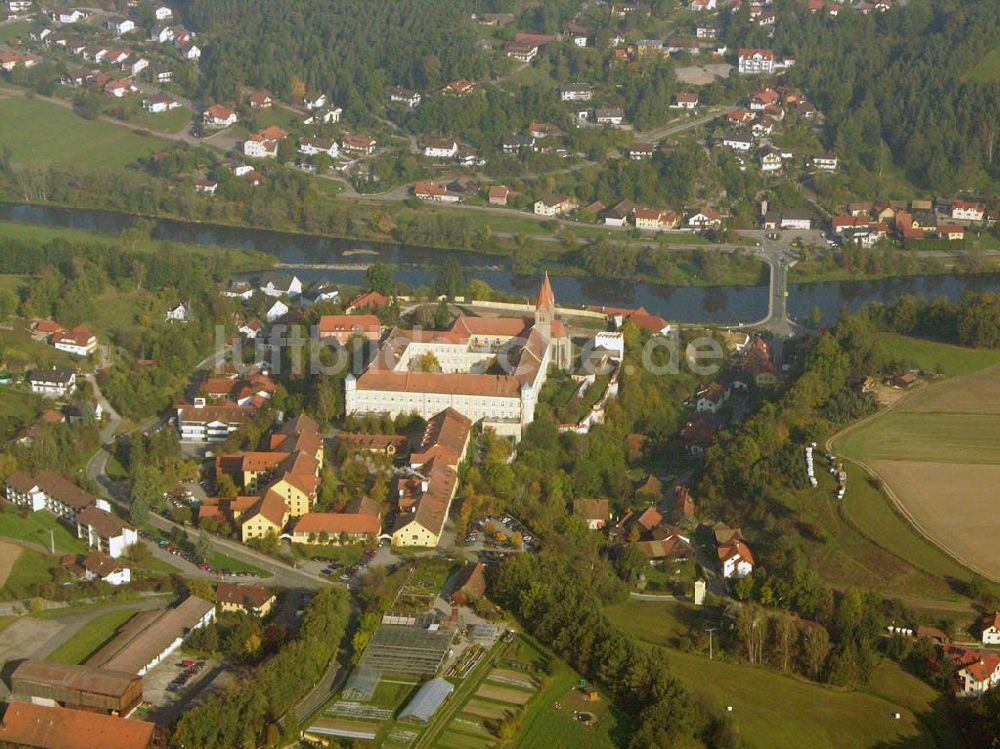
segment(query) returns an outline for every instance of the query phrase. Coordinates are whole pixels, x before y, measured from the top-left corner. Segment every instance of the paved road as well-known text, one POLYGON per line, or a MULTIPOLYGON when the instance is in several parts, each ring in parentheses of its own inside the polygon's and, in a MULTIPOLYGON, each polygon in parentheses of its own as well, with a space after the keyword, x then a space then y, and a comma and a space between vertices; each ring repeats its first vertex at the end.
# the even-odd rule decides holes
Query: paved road
POLYGON ((776 232, 758 231, 740 231, 742 235, 754 238, 759 244, 755 252, 770 266, 768 312, 767 317, 743 327, 772 333, 778 339, 809 333, 809 329, 797 323, 789 317, 787 307, 788 285, 788 270, 795 261, 795 255, 791 248, 791 242, 801 237, 816 244, 816 232, 792 231, 778 231, 778 239, 771 239, 768 235, 776 232))

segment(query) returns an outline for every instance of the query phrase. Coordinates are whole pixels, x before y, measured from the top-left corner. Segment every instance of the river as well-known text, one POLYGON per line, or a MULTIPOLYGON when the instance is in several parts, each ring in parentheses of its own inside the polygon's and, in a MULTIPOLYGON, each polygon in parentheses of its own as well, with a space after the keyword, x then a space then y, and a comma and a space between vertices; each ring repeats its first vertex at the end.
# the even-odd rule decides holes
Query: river
MULTIPOLYGON (((325 266, 297 268, 293 271, 306 282, 324 276, 335 282, 358 286, 363 284, 364 266, 378 260, 396 265, 396 278, 412 287, 429 286, 437 276, 437 269, 449 256, 464 266, 467 278, 479 278, 501 292, 523 295, 527 300, 538 290, 537 274, 522 275, 512 272, 509 258, 464 251, 340 239, 309 235, 163 219, 157 219, 152 233, 155 239, 264 251, 283 263, 325 266)), ((672 321, 712 323, 747 323, 767 316, 768 290, 765 285, 700 287, 663 285, 630 281, 554 275, 551 280, 557 300, 570 305, 641 306, 672 321)), ((953 300, 966 291, 1000 291, 1000 273, 961 275, 919 275, 871 281, 847 281, 794 284, 789 286, 788 313, 795 319, 802 319, 818 306, 823 324, 832 324, 844 310, 855 310, 865 303, 891 300, 906 293, 922 297, 944 296, 953 300)), ((98 210, 0 203, 0 220, 70 228, 116 234, 134 223, 134 216, 98 210)))

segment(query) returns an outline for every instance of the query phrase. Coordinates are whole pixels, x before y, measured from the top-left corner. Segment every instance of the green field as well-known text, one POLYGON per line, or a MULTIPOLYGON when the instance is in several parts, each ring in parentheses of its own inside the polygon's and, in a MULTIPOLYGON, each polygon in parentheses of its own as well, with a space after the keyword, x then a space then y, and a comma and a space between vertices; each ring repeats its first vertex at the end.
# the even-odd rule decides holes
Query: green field
POLYGON ((9 148, 13 162, 90 171, 105 169, 119 169, 166 147, 167 141, 134 132, 128 127, 116 125, 102 121, 83 119, 70 110, 42 100, 15 96, 0 101, 0 121, 17 122, 19 126, 0 129, 0 147, 9 148))
POLYGON ((38 341, 31 338, 25 333, 7 329, 0 329, 0 347, 8 364, 12 368, 47 367, 78 367, 82 360, 67 353, 57 350, 43 341, 38 341))
POLYGON ((930 717, 936 694, 932 688, 890 663, 879 664, 876 673, 888 668, 895 683, 887 677, 877 676, 875 694, 840 691, 772 670, 709 659, 703 655, 684 653, 670 647, 678 634, 683 634, 697 614, 697 609, 687 604, 631 601, 608 610, 616 626, 649 644, 668 648, 665 652, 672 671, 702 700, 728 717, 750 746, 771 748, 786 747, 876 747, 887 746, 930 747, 937 746, 920 722, 930 717), (897 710, 903 718, 897 722, 892 716, 897 710), (731 705, 732 713, 724 710, 731 705))
POLYGON ((136 609, 126 609, 106 612, 95 617, 70 639, 61 645, 48 656, 47 660, 57 663, 70 664, 81 664, 93 653, 110 640, 120 628, 136 614, 136 609))
POLYGON ((31 21, 19 21, 17 22, 0 25, 0 43, 9 43, 19 37, 27 34, 30 30, 32 26, 31 21))
POLYGON ((50 532, 54 532, 56 553, 86 553, 87 546, 63 523, 58 520, 56 516, 44 510, 30 513, 25 518, 21 518, 18 512, 13 506, 5 504, 0 508, 0 536, 38 543, 48 549, 50 542, 50 532))
POLYGON ((974 83, 986 84, 994 83, 1000 80, 1000 47, 993 50, 979 61, 970 71, 963 76, 963 80, 974 83))
POLYGON ((192 111, 186 107, 182 106, 167 112, 157 113, 150 113, 141 108, 136 112, 130 115, 128 119, 128 124, 158 132, 174 134, 185 130, 192 121, 192 111))
POLYGON ((988 349, 976 349, 891 333, 885 333, 878 336, 885 352, 892 359, 902 360, 917 368, 928 371, 937 372, 950 377, 972 372, 1000 362, 1000 352, 988 349))
MULTIPOLYGON (((851 747, 855 749, 895 746, 912 748, 937 746, 909 706, 865 693, 839 691, 766 669, 708 660, 705 656, 667 651, 667 661, 674 673, 700 697, 721 710, 732 705, 733 711, 724 713, 751 746, 796 749, 807 746, 811 749, 851 747), (893 712, 901 712, 901 720, 894 720, 893 712)), ((912 687, 924 686, 917 678, 898 670, 897 677, 912 687)))
POLYGON ((1000 463, 1000 417, 988 414, 954 413, 912 413, 897 409, 870 422, 863 427, 844 436, 837 444, 838 450, 849 456, 869 460, 907 460, 970 464, 976 463, 989 464, 1000 463))
POLYGON ((52 569, 56 560, 35 550, 24 548, 21 552, 4 584, 0 589, 0 600, 14 600, 28 596, 30 586, 52 581, 52 569))
POLYGON ((645 642, 663 646, 676 646, 677 638, 685 635, 693 628, 701 629, 701 610, 692 604, 668 601, 654 601, 630 599, 626 602, 609 607, 605 611, 613 625, 645 642))
POLYGON ((0 416, 12 419, 20 423, 31 421, 37 416, 40 408, 40 397, 27 391, 16 389, 11 385, 0 386, 0 416))

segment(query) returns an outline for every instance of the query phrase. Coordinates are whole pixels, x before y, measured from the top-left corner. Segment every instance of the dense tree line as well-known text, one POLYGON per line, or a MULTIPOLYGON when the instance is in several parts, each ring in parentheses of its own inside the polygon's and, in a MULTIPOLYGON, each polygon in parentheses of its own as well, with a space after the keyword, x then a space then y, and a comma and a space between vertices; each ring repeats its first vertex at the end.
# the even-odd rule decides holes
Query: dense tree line
POLYGON ((968 291, 955 302, 950 302, 944 297, 929 299, 906 295, 887 303, 866 306, 862 313, 874 325, 881 329, 979 348, 1000 348, 1000 295, 993 293, 978 294, 968 291))
POLYGON ((334 588, 325 588, 317 593, 303 614, 298 634, 272 658, 256 669, 251 678, 243 679, 227 687, 201 705, 182 714, 171 736, 170 745, 179 749, 220 749, 234 747, 256 747, 266 743, 273 746, 279 735, 275 723, 283 717, 292 736, 297 729, 295 716, 287 714, 321 676, 334 656, 345 634, 349 612, 345 592, 334 588))
POLYGON ((211 38, 202 61, 202 78, 205 97, 214 100, 235 99, 242 85, 264 88, 285 99, 299 100, 305 91, 321 91, 352 112, 364 112, 385 102, 387 85, 402 85, 423 90, 434 89, 455 78, 479 78, 487 72, 487 59, 478 46, 470 15, 473 4, 462 0, 399 0, 395 2, 359 4, 353 0, 183 0, 181 10, 193 28, 211 38))
MULTIPOLYGON (((739 739, 725 723, 699 709, 691 693, 670 673, 661 650, 643 648, 633 639, 612 626, 601 608, 622 595, 621 586, 592 584, 602 566, 576 557, 571 546, 556 538, 540 555, 514 554, 497 570, 491 585, 491 597, 515 614, 529 632, 551 647, 581 673, 605 686, 615 704, 629 716, 633 727, 626 745, 631 749, 655 749, 666 746, 682 745, 697 736, 706 746, 741 746, 739 739)), ((605 562, 603 575, 611 576, 605 562)))
POLYGON ((1000 17, 992 0, 912 0, 903 7, 879 14, 842 13, 833 19, 824 13, 809 13, 804 3, 781 3, 774 41, 747 19, 749 2, 733 16, 724 34, 732 49, 743 46, 775 47, 779 52, 792 54, 798 61, 786 76, 790 84, 803 86, 826 117, 828 147, 836 147, 842 158, 880 175, 894 164, 902 167, 916 184, 945 193, 1000 176, 1000 80, 982 84, 970 79, 969 72, 995 47, 1000 36, 1000 17))

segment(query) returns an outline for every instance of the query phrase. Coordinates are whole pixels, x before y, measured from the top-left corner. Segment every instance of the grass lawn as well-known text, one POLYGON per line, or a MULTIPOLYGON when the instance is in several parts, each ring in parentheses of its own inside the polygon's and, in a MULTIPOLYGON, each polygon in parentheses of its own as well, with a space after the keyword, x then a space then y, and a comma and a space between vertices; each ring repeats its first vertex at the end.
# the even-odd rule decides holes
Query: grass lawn
POLYGON ((954 413, 914 413, 894 409, 838 440, 838 449, 848 456, 866 460, 907 460, 970 464, 970 463, 1000 464, 1000 417, 988 414, 954 413))
POLYGON ((16 389, 10 385, 0 386, 0 417, 5 417, 23 423, 33 420, 38 415, 41 405, 40 397, 27 391, 16 389))
POLYGON ((89 622, 74 636, 54 650, 46 659, 52 662, 67 664, 79 664, 84 662, 88 657, 112 638, 118 630, 137 613, 134 609, 127 609, 107 612, 97 616, 89 622))
POLYGON ((37 99, 15 96, 0 101, 0 121, 17 122, 20 127, 3 129, 0 133, 0 147, 10 148, 13 162, 92 171, 103 169, 119 169, 166 147, 166 141, 133 132, 128 128, 101 121, 84 119, 68 109, 37 99))
POLYGON ((0 599, 7 600, 12 600, 26 597, 30 586, 41 583, 50 582, 52 578, 52 570, 55 560, 37 551, 30 549, 23 549, 5 583, 0 589, 0 599))
POLYGON ((1000 81, 1000 48, 996 48, 984 57, 969 71, 963 76, 963 80, 967 82, 986 84, 992 83, 1000 81))
POLYGON ((0 26, 0 43, 8 43, 15 39, 28 33, 32 26, 31 21, 20 21, 0 26))
POLYGON ((254 565, 237 560, 218 551, 213 551, 210 555, 207 563, 217 570, 224 570, 230 572, 247 572, 252 573, 261 578, 271 577, 271 573, 254 565))
POLYGON ((44 510, 31 513, 25 518, 21 517, 14 507, 5 504, 0 509, 0 536, 35 542, 49 548, 50 532, 54 531, 56 553, 86 553, 87 546, 71 532, 66 525, 58 520, 56 516, 44 510))
MULTIPOLYGON (((911 748, 937 746, 929 731, 912 711, 910 701, 900 702, 861 692, 843 692, 762 668, 712 661, 703 656, 669 650, 666 658, 673 672, 697 695, 721 711, 731 705, 734 711, 724 713, 750 745, 772 749, 809 747, 813 749, 849 747, 860 749, 864 747, 904 746, 911 748), (901 712, 901 720, 893 719, 893 712, 901 712)), ((907 690, 921 688, 923 682, 899 670, 895 675, 907 690)))
POLYGON ((167 112, 157 113, 151 113, 141 109, 129 118, 128 124, 158 132, 171 133, 177 133, 186 129, 192 120, 192 111, 186 107, 182 106, 167 112))
POLYGON ((65 352, 57 350, 43 341, 38 341, 33 339, 25 333, 12 330, 0 330, 0 350, 3 350, 5 359, 12 367, 21 368, 40 367, 44 368, 55 367, 66 367, 77 368, 82 360, 65 352))
POLYGON ((362 559, 364 547, 358 544, 341 546, 333 545, 293 544, 293 550, 305 557, 311 559, 319 558, 324 559, 331 559, 346 566, 351 566, 362 559))
POLYGON ((667 601, 663 602, 631 599, 623 603, 606 608, 605 612, 614 626, 635 636, 642 641, 662 646, 675 646, 677 638, 686 635, 692 627, 700 628, 702 619, 702 611, 690 603, 667 601))
POLYGON ((906 336, 893 333, 886 333, 879 336, 884 349, 891 358, 902 360, 917 368, 928 371, 937 372, 950 377, 972 372, 1000 362, 1000 351, 988 349, 975 349, 906 336))

